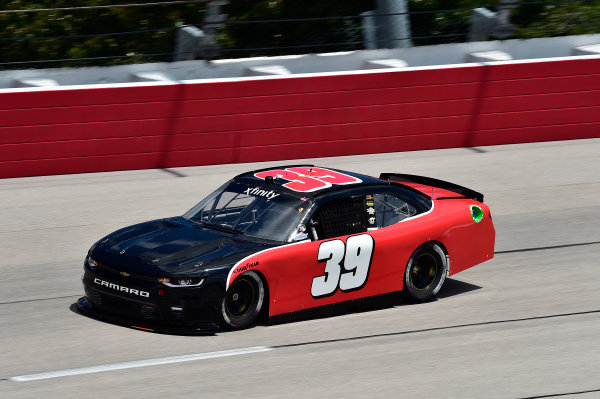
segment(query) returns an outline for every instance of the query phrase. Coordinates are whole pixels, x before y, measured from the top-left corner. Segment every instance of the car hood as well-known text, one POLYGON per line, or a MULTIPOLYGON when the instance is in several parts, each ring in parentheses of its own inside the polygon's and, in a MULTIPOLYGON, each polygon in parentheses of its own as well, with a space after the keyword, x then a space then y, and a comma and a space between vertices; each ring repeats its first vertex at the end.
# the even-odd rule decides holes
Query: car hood
POLYGON ((146 222, 121 229, 100 240, 92 247, 91 256, 99 262, 128 273, 155 276, 183 275, 198 274, 207 269, 222 266, 232 265, 248 255, 280 244, 265 241, 243 235, 238 235, 202 227, 181 217, 146 222))

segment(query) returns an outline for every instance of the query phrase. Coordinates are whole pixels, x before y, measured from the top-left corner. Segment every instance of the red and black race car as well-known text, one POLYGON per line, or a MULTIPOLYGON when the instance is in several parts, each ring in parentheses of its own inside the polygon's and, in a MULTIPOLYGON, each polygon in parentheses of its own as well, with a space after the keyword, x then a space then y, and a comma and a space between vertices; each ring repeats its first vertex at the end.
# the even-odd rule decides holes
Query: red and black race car
POLYGON ((151 221, 123 228, 95 242, 85 259, 83 281, 86 296, 77 301, 82 312, 140 329, 174 331, 206 331, 224 327, 234 329, 250 327, 260 315, 270 318, 310 310, 329 309, 395 294, 414 302, 428 301, 438 293, 446 277, 493 258, 495 233, 489 209, 480 193, 448 182, 420 176, 386 173, 377 178, 355 173, 307 165, 294 165, 254 171, 239 175, 223 185, 182 216, 151 221))

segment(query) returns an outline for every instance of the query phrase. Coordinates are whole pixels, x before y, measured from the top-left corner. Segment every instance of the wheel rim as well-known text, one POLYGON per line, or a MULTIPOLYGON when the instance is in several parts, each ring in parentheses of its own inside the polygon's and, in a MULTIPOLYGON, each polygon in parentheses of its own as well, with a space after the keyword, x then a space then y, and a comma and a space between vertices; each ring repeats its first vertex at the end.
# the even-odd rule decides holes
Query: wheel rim
POLYGON ((233 284, 228 291, 225 301, 225 308, 228 315, 234 318, 238 318, 243 317, 251 311, 255 298, 255 289, 253 284, 249 281, 245 279, 241 279, 233 284))
POLYGON ((438 259, 430 253, 423 253, 416 258, 413 263, 410 270, 410 280, 411 286, 417 290, 422 291, 426 290, 432 286, 436 279, 438 272, 438 259))

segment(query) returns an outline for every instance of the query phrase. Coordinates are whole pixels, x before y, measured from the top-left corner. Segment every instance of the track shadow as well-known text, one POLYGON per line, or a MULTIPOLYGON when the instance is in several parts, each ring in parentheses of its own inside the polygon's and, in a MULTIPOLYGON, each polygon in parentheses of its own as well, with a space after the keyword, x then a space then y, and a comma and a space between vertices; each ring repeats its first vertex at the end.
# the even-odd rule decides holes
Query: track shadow
POLYGON ((444 282, 443 287, 437 295, 437 299, 442 299, 447 298, 483 288, 483 287, 462 281, 449 278, 444 282))
POLYGON ((77 308, 77 305, 78 304, 74 303, 69 306, 69 310, 78 315, 86 316, 79 312, 77 308))
MULTIPOLYGON (((393 293, 347 302, 338 303, 305 310, 283 315, 272 317, 268 323, 263 323, 263 325, 299 322, 310 319, 333 317, 351 313, 366 312, 398 306, 418 306, 419 304, 404 300, 401 292, 393 292, 393 293)), ((442 288, 433 301, 440 300, 483 288, 477 285, 458 280, 447 278, 442 288)))
MULTIPOLYGON (((334 317, 350 313, 368 312, 395 306, 419 305, 403 301, 401 292, 394 292, 375 297, 323 306, 318 308, 308 309, 288 314, 273 317, 269 320, 261 320, 256 324, 263 326, 300 322, 311 319, 334 317)), ((115 325, 162 334, 171 335, 199 335, 209 336, 227 331, 166 331, 158 329, 146 329, 132 326, 131 323, 120 322, 115 320, 108 320, 104 317, 100 317, 82 312, 78 308, 77 303, 73 303, 68 307, 72 312, 84 317, 108 324, 115 325)), ((483 287, 455 279, 447 278, 442 288, 434 300, 440 300, 480 289, 483 287)))

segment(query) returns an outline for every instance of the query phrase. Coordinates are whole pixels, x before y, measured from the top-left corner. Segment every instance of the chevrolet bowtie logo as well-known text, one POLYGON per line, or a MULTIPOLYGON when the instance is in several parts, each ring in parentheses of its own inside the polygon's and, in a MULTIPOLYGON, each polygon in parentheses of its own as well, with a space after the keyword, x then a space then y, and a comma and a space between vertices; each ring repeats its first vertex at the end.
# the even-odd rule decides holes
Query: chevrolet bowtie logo
POLYGON ((130 274, 125 272, 120 272, 120 275, 124 277, 126 277, 130 276, 130 274))

